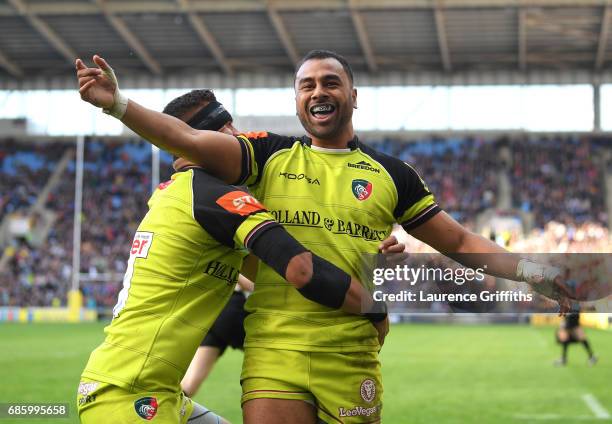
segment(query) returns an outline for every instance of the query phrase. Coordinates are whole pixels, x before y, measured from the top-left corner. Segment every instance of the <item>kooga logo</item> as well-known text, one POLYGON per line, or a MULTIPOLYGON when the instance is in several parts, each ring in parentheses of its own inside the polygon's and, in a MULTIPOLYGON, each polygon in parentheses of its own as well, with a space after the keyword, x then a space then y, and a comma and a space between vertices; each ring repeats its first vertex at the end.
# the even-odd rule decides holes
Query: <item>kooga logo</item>
POLYGON ((287 172, 280 172, 278 177, 283 177, 289 180, 302 181, 303 181, 309 184, 317 185, 321 185, 319 179, 317 178, 312 179, 314 178, 309 177, 302 173, 298 174, 287 172))

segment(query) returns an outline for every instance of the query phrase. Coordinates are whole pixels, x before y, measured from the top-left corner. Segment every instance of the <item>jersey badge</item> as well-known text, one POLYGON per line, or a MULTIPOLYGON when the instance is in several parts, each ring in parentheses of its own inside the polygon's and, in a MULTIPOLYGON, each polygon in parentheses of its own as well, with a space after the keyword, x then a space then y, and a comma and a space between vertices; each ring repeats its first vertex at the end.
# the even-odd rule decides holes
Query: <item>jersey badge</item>
POLYGON ((359 201, 363 201, 367 199, 371 196, 373 189, 373 185, 368 181, 360 179, 356 179, 352 181, 352 193, 359 201))
POLYGON ((173 180, 169 180, 165 182, 159 184, 157 188, 160 190, 164 190, 166 188, 175 181, 173 180))
POLYGON ((268 133, 265 131, 261 131, 257 132, 248 132, 245 134, 244 135, 249 139, 253 139, 266 138, 268 137, 268 133))
POLYGON ((157 412, 158 406, 157 399, 154 397, 144 397, 146 398, 141 398, 135 401, 134 406, 137 413, 140 417, 146 420, 152 420, 155 416, 157 412))
POLYGON ((234 214, 238 214, 242 216, 247 216, 259 211, 265 210, 265 207, 255 198, 246 192, 240 191, 232 191, 224 195, 217 199, 216 203, 229 212, 234 214))

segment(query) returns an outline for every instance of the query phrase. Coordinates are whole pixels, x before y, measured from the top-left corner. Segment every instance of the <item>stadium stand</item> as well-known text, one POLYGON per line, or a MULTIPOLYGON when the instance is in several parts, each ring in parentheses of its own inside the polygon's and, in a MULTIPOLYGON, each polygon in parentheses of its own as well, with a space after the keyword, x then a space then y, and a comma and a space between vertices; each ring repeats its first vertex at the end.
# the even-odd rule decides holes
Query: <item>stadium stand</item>
POLYGON ((602 150, 608 148, 592 140, 575 138, 564 139, 552 138, 537 139, 512 143, 513 163, 512 168, 513 204, 527 212, 534 212, 537 227, 544 227, 546 223, 554 219, 568 224, 589 222, 604 222, 606 218, 603 176, 603 164, 597 162, 597 158, 603 157, 602 150))
MULTIPOLYGON (((115 300, 122 274, 125 269, 125 246, 129 244, 132 235, 145 211, 150 185, 150 146, 144 143, 129 143, 111 144, 99 142, 88 142, 86 150, 84 180, 81 273, 84 280, 83 291, 88 306, 112 305, 115 300)), ((27 234, 22 237, 13 238, 5 249, 4 255, 8 257, 7 272, 2 273, 0 285, 2 305, 52 306, 64 302, 71 271, 75 168, 71 162, 61 183, 50 192, 45 205, 56 213, 56 220, 44 243, 38 247, 32 245, 27 234)), ((4 156, 2 163, 2 180, 7 190, 2 191, 12 209, 2 208, 2 219, 18 205, 22 210, 32 205, 36 193, 40 191, 58 154, 56 145, 21 143, 15 154, 4 156), (14 157, 24 159, 19 161, 19 178, 12 186, 13 163, 18 161, 14 157)), ((3 143, 3 150, 7 151, 12 142, 3 143)))
POLYGON ((456 219, 469 226, 473 227, 473 219, 477 214, 490 207, 495 207, 497 199, 497 178, 496 173, 497 165, 496 142, 490 142, 480 138, 458 139, 434 139, 420 140, 416 143, 408 143, 402 144, 389 140, 378 142, 370 143, 373 147, 393 156, 397 157, 414 166, 427 183, 441 205, 456 219))
MULTIPOLYGON (((535 226, 528 234, 513 234, 508 241, 512 250, 526 252, 598 252, 608 250, 611 242, 605 206, 605 163, 600 160, 609 149, 600 139, 588 138, 486 139, 474 138, 433 138, 404 143, 389 139, 369 143, 374 147, 414 165, 436 195, 441 206, 460 221, 474 227, 477 215, 500 204, 499 176, 507 171, 512 185, 511 204, 515 210, 533 214, 535 226), (510 149, 510 160, 504 159, 502 149, 510 149)), ((114 305, 125 268, 126 249, 140 219, 144 215, 151 185, 151 153, 149 144, 139 141, 117 143, 99 140, 86 142, 84 173, 82 243, 81 256, 81 286, 86 306, 106 310, 114 305)), ((35 246, 27 236, 14 238, 3 248, 7 263, 5 272, 0 274, 0 306, 30 305, 35 306, 64 305, 71 271, 75 167, 71 161, 60 181, 50 192, 44 206, 56 215, 55 222, 41 246, 35 246)), ((18 142, 14 140, 0 141, 0 218, 26 211, 32 206, 54 168, 69 145, 18 142)), ((170 156, 164 153, 161 157, 161 181, 166 180, 171 173, 170 156)), ((410 240, 409 249, 414 252, 426 250, 423 246, 410 240)))

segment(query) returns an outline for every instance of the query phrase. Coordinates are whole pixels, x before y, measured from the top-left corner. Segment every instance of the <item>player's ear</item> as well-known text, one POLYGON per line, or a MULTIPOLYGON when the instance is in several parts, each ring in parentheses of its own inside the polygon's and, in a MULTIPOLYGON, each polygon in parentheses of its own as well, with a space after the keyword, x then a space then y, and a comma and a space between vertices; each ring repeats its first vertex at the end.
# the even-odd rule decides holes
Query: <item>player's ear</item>
POLYGON ((358 108, 357 101, 357 90, 356 88, 352 88, 352 92, 351 95, 353 103, 353 108, 356 109, 358 108))

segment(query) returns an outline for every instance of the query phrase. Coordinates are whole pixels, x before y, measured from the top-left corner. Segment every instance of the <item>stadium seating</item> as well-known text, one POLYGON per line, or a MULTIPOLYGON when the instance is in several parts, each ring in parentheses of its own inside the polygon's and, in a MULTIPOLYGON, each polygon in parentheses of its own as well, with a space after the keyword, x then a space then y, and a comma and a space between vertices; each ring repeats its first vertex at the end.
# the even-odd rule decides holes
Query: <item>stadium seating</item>
MULTIPOLYGON (((507 171, 512 185, 512 207, 533 214, 536 227, 528 237, 514 241, 516 248, 525 251, 601 251, 609 248, 610 242, 605 205, 605 167, 596 159, 605 157, 603 150, 608 148, 602 140, 543 138, 528 140, 465 138, 440 139, 431 138, 412 143, 401 143, 396 140, 371 141, 371 146, 412 164, 424 179, 444 209, 464 224, 473 225, 478 214, 498 204, 498 173, 507 171), (501 159, 500 149, 510 149, 511 161, 501 159)), ((149 145, 141 141, 118 143, 87 141, 85 154, 81 262, 81 286, 87 306, 107 309, 114 304, 125 267, 127 247, 139 221, 146 212, 151 183, 151 158, 149 145)), ((0 276, 0 306, 15 305, 49 306, 64 303, 71 273, 75 166, 72 162, 61 182, 49 195, 45 206, 57 213, 57 221, 40 249, 32 247, 26 238, 14 240, 5 249, 5 255, 9 257, 7 269, 0 276)), ((30 207, 68 144, 7 141, 0 142, 0 217, 30 207)), ((161 171, 162 181, 170 175, 170 156, 163 153, 161 171)))

